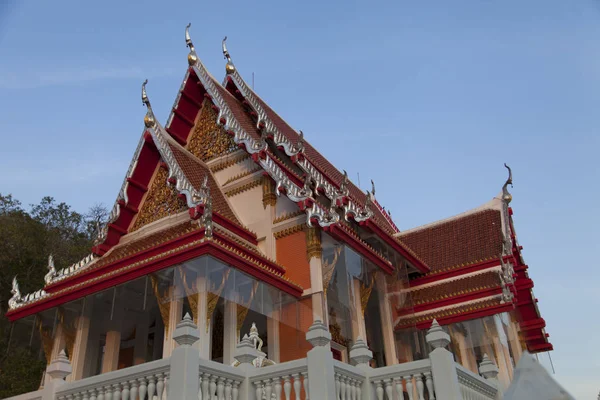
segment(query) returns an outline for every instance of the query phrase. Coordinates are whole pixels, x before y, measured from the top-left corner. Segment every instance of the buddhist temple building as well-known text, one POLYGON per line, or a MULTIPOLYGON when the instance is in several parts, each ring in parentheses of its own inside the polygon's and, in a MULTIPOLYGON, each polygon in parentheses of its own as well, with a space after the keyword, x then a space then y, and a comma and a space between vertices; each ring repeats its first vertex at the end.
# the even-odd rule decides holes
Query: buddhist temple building
POLYGON ((508 180, 498 183, 499 194, 483 205, 450 218, 401 231, 376 198, 375 187, 365 193, 313 147, 300 131, 292 127, 244 81, 224 43, 225 77, 219 81, 204 67, 186 28, 187 70, 168 119, 163 123, 156 118, 151 105, 151 85, 142 84, 142 101, 146 108, 142 133, 109 218, 89 255, 74 265, 56 265, 49 255, 46 278, 36 293, 21 293, 15 278, 7 316, 13 323, 10 346, 27 346, 49 363, 60 358, 63 348, 72 368, 67 383, 170 357, 177 345, 172 336, 183 317, 189 313, 200 334, 194 345, 203 359, 228 365, 236 364, 235 352, 244 334, 255 328, 267 358, 277 364, 304 358, 312 347, 305 335, 317 319, 330 329, 333 359, 350 364, 350 349, 360 337, 372 352, 371 367, 377 368, 426 359, 430 349, 425 335, 435 319, 451 337, 449 348, 458 364, 477 375, 486 355, 498 367, 498 380, 508 388, 521 354, 552 351, 517 237, 511 199, 512 172, 507 166, 508 180))

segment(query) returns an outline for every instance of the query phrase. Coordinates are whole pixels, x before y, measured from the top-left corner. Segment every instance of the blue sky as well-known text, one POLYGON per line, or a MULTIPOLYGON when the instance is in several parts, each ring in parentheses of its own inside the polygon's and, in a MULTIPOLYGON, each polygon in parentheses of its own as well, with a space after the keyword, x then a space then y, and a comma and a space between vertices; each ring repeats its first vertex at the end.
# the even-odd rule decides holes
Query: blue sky
POLYGON ((273 1, 247 2, 63 1, 43 2, 6 0, 0 4, 0 117, 2 121, 0 152, 0 193, 11 193, 27 205, 48 194, 83 211, 95 203, 112 205, 142 130, 144 110, 139 97, 142 79, 149 78, 148 92, 158 117, 165 122, 186 69, 185 24, 192 21, 192 34, 199 56, 217 78, 225 75, 220 43, 224 34, 229 36, 228 46, 238 70, 250 81, 255 72, 255 90, 326 156, 355 180, 358 172, 364 189, 371 178, 376 182, 378 200, 387 207, 402 230, 474 208, 495 196, 506 178, 505 161, 514 170, 513 204, 517 231, 555 351, 551 353, 558 378, 576 398, 594 398, 600 389, 600 351, 596 339, 599 328, 598 264, 600 175, 597 160, 600 141, 600 3, 592 0, 468 1, 273 1))

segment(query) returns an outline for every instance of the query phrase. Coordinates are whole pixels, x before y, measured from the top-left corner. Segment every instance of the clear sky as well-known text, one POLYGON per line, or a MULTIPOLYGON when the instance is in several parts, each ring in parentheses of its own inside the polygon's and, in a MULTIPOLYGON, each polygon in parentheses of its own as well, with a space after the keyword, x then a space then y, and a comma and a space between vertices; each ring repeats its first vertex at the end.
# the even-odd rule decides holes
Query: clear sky
POLYGON ((218 80, 225 75, 220 43, 225 34, 236 67, 250 81, 254 71, 256 91, 340 169, 344 167, 355 181, 359 172, 363 189, 371 177, 376 183, 378 200, 390 210, 401 230, 460 213, 492 199, 506 180, 505 161, 514 169, 513 207, 517 231, 555 351, 551 353, 557 377, 577 399, 595 399, 600 387, 598 264, 599 233, 600 57, 600 3, 592 0, 416 1, 201 1, 0 1, 0 193, 11 193, 28 205, 48 194, 82 212, 95 203, 113 204, 142 130, 145 111, 140 100, 140 82, 149 78, 148 92, 158 117, 165 122, 187 66, 183 27, 192 21, 192 35, 199 55, 218 80))

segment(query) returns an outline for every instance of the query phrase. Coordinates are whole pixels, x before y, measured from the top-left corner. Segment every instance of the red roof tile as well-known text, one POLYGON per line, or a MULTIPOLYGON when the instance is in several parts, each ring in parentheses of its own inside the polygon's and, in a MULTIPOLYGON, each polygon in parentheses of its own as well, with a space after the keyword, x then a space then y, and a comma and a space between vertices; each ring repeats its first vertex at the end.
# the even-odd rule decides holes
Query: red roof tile
POLYGON ((502 250, 503 237, 502 233, 501 216, 499 210, 487 209, 419 229, 412 230, 406 233, 400 233, 398 237, 426 262, 431 269, 432 273, 455 268, 464 265, 468 265, 500 257, 502 250))

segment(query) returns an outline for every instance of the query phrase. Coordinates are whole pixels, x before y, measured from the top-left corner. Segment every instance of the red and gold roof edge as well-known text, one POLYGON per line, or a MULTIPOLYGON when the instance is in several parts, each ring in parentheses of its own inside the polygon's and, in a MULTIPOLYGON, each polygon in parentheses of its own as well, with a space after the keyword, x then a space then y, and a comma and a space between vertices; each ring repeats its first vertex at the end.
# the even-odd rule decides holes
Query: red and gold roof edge
POLYGON ((190 231, 185 227, 187 233, 160 244, 154 243, 140 251, 99 268, 91 269, 46 288, 48 295, 36 302, 30 303, 7 313, 7 317, 12 321, 108 288, 146 275, 202 255, 211 255, 224 262, 297 298, 302 295, 303 288, 286 277, 280 267, 255 252, 251 252, 232 239, 230 235, 225 235, 223 230, 215 229, 212 238, 204 238, 205 229, 201 227, 190 231))
POLYGON ((403 319, 396 324, 395 330, 404 329, 414 327, 421 330, 430 328, 433 319, 436 319, 440 325, 445 325, 485 317, 512 310, 515 306, 511 303, 503 303, 499 295, 494 297, 480 302, 465 304, 458 307, 441 310, 410 318, 403 319))

